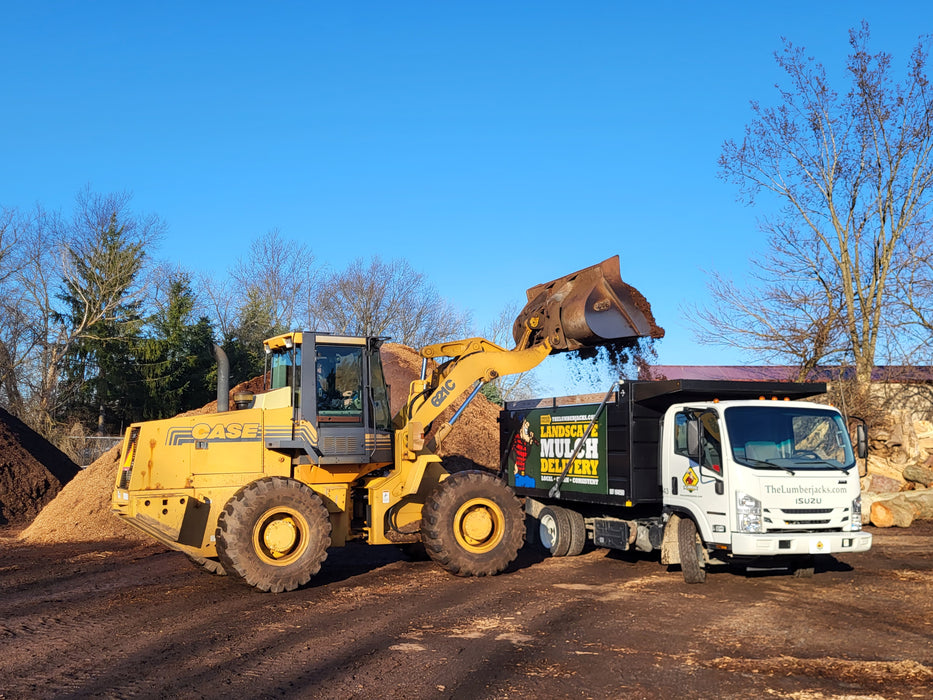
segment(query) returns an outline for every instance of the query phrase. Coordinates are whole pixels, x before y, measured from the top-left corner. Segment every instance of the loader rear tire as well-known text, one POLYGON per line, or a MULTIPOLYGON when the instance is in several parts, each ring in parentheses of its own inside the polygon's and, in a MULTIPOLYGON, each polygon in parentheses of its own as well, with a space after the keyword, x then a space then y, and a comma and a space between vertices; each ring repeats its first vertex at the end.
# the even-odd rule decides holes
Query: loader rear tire
POLYGON ((678 545, 682 572, 685 582, 689 584, 704 583, 706 579, 705 559, 703 553, 703 545, 694 521, 688 517, 682 517, 678 525, 678 545))
POLYGON ((458 576, 479 576, 494 575, 502 571, 515 559, 524 539, 525 530, 523 509, 511 489, 502 481, 490 473, 477 471, 464 471, 452 475, 438 484, 428 497, 422 511, 422 539, 429 557, 448 571, 458 576))
POLYGON ((228 573, 238 575, 248 584, 264 591, 280 592, 293 590, 306 583, 318 572, 330 545, 331 524, 328 512, 318 495, 303 483, 285 477, 265 477, 244 486, 226 504, 219 517, 216 533, 216 546, 220 563, 228 573))

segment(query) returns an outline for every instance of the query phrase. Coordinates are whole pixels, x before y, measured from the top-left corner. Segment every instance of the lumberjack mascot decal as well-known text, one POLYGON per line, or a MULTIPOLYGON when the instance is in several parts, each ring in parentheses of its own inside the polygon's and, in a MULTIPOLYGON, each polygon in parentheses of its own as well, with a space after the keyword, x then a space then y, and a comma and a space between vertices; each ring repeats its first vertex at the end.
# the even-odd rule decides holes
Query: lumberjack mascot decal
POLYGON ((532 488, 535 487, 535 480, 530 476, 526 475, 525 470, 530 445, 540 443, 531 430, 529 420, 523 420, 520 431, 514 436, 511 448, 512 452, 515 456, 515 486, 532 488))

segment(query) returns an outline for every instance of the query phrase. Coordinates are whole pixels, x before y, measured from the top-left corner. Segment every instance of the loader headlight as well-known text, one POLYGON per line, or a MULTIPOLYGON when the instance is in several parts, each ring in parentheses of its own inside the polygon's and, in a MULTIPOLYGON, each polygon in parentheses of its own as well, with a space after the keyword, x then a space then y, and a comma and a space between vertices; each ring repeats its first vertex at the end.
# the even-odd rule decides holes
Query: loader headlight
POLYGON ((736 501, 737 530, 740 532, 759 533, 763 531, 762 522, 762 515, 761 502, 757 499, 747 494, 740 492, 736 492, 736 501))
POLYGON ((852 502, 849 529, 853 531, 859 531, 862 529, 861 506, 861 495, 859 494, 852 502))

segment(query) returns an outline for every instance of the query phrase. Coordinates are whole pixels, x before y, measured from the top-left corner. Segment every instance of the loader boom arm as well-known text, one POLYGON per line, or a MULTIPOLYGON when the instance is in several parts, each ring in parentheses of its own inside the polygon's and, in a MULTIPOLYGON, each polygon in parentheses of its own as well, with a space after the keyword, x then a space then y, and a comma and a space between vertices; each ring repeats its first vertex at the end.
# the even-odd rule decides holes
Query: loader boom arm
POLYGON ((547 342, 528 348, 505 349, 483 338, 471 338, 426 346, 421 351, 422 358, 429 359, 447 357, 452 358, 435 369, 432 377, 412 382, 408 401, 399 417, 401 427, 413 422, 426 426, 432 422, 461 396, 478 382, 485 383, 502 376, 524 372, 534 368, 547 357, 551 349, 547 342))

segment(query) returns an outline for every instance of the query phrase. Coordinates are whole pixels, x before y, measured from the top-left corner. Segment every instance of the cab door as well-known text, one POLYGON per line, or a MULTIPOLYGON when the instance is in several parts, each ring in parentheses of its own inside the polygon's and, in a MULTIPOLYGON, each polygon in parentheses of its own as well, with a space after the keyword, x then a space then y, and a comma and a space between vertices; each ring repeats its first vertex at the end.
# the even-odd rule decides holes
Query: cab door
POLYGON ((719 414, 713 409, 698 409, 683 407, 671 409, 664 422, 671 427, 666 431, 663 460, 663 487, 665 504, 682 508, 693 514, 704 541, 728 543, 729 515, 726 476, 723 460, 722 434, 719 414))

